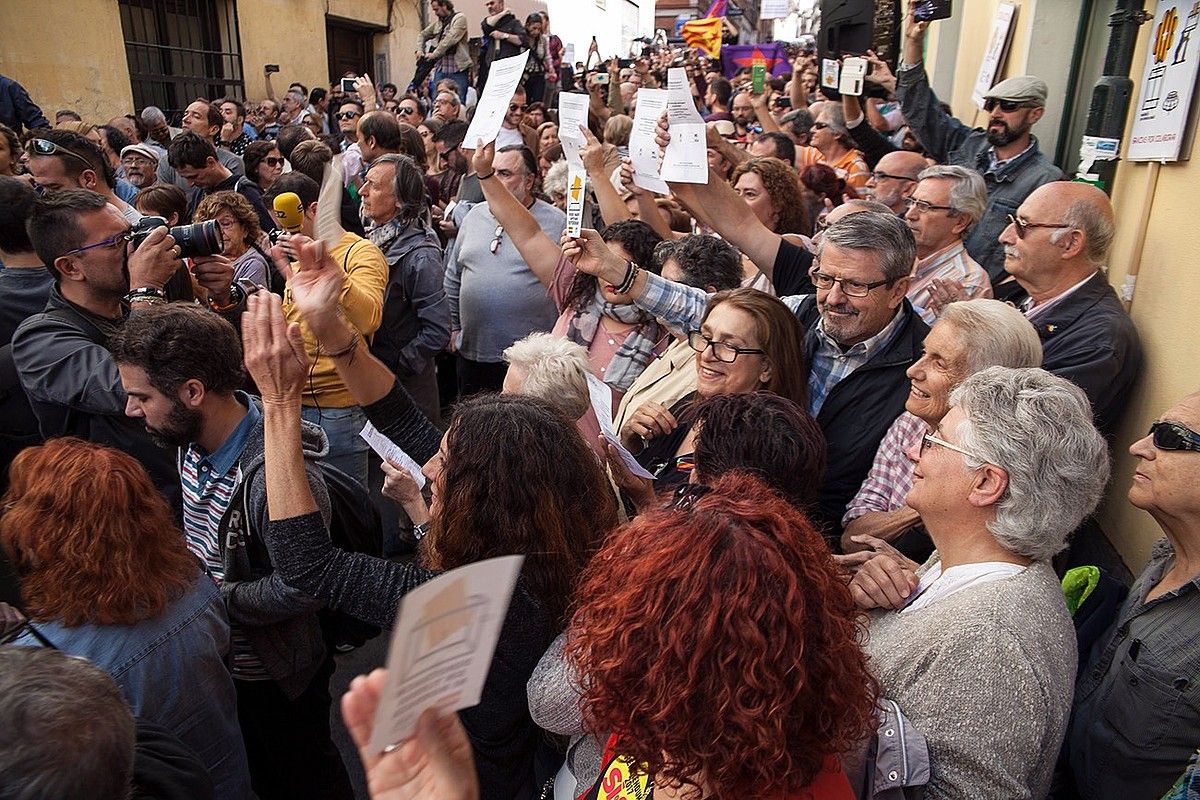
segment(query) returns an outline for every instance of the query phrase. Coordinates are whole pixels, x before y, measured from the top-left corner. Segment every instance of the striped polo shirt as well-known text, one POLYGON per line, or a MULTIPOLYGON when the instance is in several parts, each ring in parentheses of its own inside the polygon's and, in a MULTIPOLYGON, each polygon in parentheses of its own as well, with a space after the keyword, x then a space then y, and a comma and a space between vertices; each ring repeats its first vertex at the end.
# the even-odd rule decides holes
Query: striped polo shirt
MULTIPOLYGON (((223 444, 210 455, 194 442, 184 452, 180 469, 183 498, 183 529, 188 549, 200 559, 219 585, 225 578, 224 547, 219 539, 219 524, 228 509, 241 478, 240 461, 250 434, 260 424, 261 412, 244 392, 236 392, 237 401, 248 408, 245 416, 223 444)), ((238 624, 231 621, 233 653, 233 676, 240 680, 270 680, 269 675, 238 624)))

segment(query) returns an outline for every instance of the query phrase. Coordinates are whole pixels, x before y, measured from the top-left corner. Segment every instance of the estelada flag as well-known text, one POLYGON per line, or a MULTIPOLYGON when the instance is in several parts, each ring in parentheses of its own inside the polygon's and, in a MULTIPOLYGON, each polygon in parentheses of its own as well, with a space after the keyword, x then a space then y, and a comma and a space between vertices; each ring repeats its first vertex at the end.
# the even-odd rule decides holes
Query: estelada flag
POLYGON ((682 26, 681 33, 683 38, 688 46, 704 51, 710 58, 717 58, 720 52, 723 38, 723 18, 719 16, 689 21, 682 26))
POLYGON ((739 69, 752 68, 755 63, 763 63, 767 75, 771 77, 785 77, 791 73, 791 65, 785 46, 779 42, 743 45, 723 45, 719 51, 725 77, 732 79, 739 69))

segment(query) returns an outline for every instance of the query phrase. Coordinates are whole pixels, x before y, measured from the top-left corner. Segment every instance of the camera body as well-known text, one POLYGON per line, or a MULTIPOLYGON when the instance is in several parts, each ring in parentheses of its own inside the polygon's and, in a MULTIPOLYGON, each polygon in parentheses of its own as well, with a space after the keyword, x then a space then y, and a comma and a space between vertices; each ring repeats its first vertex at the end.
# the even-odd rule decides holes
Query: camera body
MULTIPOLYGON (((180 249, 180 258, 209 256, 220 254, 224 246, 223 237, 219 226, 215 220, 209 220, 204 222, 170 227, 168 231, 180 249)), ((166 219, 156 216, 145 216, 131 227, 131 240, 133 249, 137 249, 151 232, 157 228, 167 226, 166 219)))

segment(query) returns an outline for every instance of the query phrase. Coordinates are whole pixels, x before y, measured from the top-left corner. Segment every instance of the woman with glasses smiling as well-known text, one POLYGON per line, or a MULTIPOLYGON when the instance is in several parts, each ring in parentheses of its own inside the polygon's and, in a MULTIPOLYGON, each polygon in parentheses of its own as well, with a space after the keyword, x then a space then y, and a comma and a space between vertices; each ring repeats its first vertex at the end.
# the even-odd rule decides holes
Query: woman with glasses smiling
POLYGON ((1068 721, 1077 659, 1075 632, 1051 558, 1065 547, 1068 534, 1096 507, 1110 471, 1106 441, 1095 428, 1088 399, 1076 385, 1040 369, 991 367, 968 378, 951 394, 949 410, 934 430, 908 450, 915 469, 907 503, 920 514, 937 551, 915 571, 888 555, 870 560, 849 585, 859 607, 872 610, 867 650, 886 696, 896 702, 928 742, 931 764, 930 797, 1045 798, 1068 721))
POLYGON ((782 396, 805 408, 807 403, 806 370, 802 335, 793 315, 781 301, 754 289, 744 288, 715 293, 710 299, 699 329, 689 332, 688 343, 696 353, 697 389, 668 408, 659 403, 646 403, 632 414, 620 432, 623 444, 635 454, 639 463, 655 476, 655 490, 672 487, 689 480, 697 435, 692 407, 701 400, 720 395, 764 391, 782 396))

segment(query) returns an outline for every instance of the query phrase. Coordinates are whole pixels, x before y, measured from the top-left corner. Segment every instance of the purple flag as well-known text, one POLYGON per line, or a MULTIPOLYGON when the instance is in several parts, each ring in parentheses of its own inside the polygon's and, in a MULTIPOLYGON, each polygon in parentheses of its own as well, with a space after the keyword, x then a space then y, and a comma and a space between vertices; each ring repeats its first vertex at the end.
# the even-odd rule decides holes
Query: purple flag
POLYGON ((768 77, 785 77, 791 75, 791 66, 784 44, 776 42, 742 45, 722 45, 720 53, 724 77, 731 78, 742 68, 751 68, 755 62, 760 60, 764 63, 768 77))

